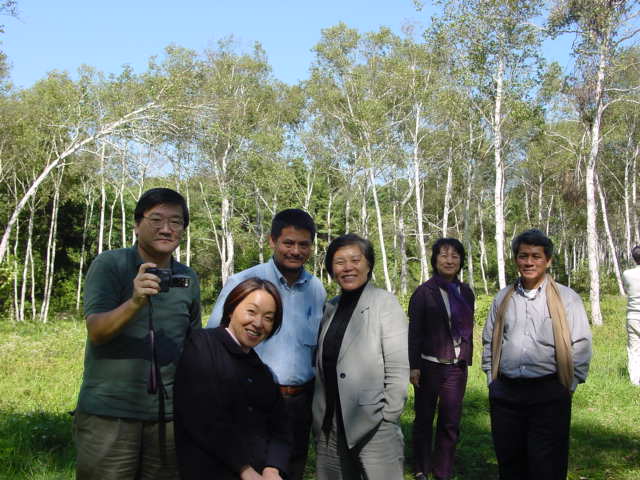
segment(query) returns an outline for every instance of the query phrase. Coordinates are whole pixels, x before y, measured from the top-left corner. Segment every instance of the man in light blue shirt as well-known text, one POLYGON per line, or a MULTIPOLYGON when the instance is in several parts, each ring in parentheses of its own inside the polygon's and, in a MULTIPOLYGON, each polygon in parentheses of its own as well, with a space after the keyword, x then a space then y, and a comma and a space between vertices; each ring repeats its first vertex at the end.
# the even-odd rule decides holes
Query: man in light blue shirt
POLYGON ((233 275, 226 283, 220 293, 206 327, 213 328, 219 325, 226 296, 241 282, 250 277, 256 277, 271 281, 278 289, 282 298, 284 318, 279 333, 255 348, 262 361, 271 368, 280 387, 289 416, 293 445, 288 478, 294 480, 302 480, 306 461, 309 436, 312 417, 311 404, 313 395, 314 373, 313 361, 326 293, 321 281, 303 268, 310 255, 316 231, 314 222, 308 213, 298 209, 288 209, 280 212, 273 218, 269 241, 274 255, 268 262, 260 264, 233 275))

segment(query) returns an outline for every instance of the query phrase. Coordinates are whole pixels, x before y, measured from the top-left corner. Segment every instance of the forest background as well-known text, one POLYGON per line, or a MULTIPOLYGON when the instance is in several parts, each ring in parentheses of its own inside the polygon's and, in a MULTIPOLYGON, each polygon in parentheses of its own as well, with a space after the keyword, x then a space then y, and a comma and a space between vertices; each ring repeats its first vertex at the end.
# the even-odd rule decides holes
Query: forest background
MULTIPOLYGON (((464 278, 479 293, 491 294, 516 277, 508 244, 515 234, 532 226, 546 232, 556 243, 553 272, 557 279, 589 297, 592 324, 603 323, 599 300, 603 293, 623 294, 619 271, 630 265, 631 246, 640 242, 638 219, 638 156, 640 152, 640 50, 637 44, 639 2, 614 0, 442 0, 424 28, 407 25, 400 33, 384 27, 365 33, 341 23, 320 31, 307 79, 291 85, 275 78, 262 45, 242 48, 230 38, 200 52, 173 44, 151 59, 142 73, 125 66, 119 74, 105 74, 85 64, 75 76, 55 70, 28 88, 12 86, 9 57, 0 57, 0 306, 5 320, 42 322, 80 310, 84 274, 92 259, 103 250, 128 246, 134 241, 132 209, 141 192, 155 186, 171 186, 187 196, 192 218, 177 256, 200 274, 205 314, 229 275, 269 258, 268 235, 271 216, 282 208, 301 207, 313 214, 319 228, 310 269, 335 291, 323 265, 323 252, 333 237, 352 230, 372 240, 376 248, 375 282, 404 298, 429 275, 429 245, 440 236, 456 236, 464 242, 468 255, 464 278), (565 34, 573 36, 570 71, 544 59, 541 43, 565 34)), ((0 0, 0 14, 19 17, 19 5, 13 0, 0 0)))

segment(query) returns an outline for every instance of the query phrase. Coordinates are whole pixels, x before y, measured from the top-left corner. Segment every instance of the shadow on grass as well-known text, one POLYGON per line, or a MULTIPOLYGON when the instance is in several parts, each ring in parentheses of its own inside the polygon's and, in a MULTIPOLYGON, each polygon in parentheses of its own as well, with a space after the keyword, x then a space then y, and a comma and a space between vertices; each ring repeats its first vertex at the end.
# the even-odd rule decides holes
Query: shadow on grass
MULTIPOLYGON (((609 480, 627 478, 640 478, 640 438, 622 433, 598 424, 579 422, 574 418, 571 433, 569 479, 609 480)), ((498 470, 491 436, 488 399, 486 389, 470 388, 465 395, 460 437, 456 454, 454 480, 493 480, 498 478, 498 470)), ((406 444, 405 453, 406 472, 411 474, 412 456, 411 433, 413 417, 413 399, 411 395, 401 422, 406 444)))
POLYGON ((72 417, 66 413, 35 412, 26 414, 7 412, 2 411, 0 415, 0 478, 69 478, 74 467, 75 453, 71 433, 71 423, 72 417))
MULTIPOLYGON (((601 425, 595 426, 591 424, 574 422, 571 433, 570 472, 575 474, 574 478, 586 478, 598 480, 605 479, 640 478, 640 439, 632 435, 626 435, 601 425), (630 477, 624 475, 629 472, 635 472, 638 476, 630 477)), ((636 419, 627 419, 633 422, 638 420, 636 419)))

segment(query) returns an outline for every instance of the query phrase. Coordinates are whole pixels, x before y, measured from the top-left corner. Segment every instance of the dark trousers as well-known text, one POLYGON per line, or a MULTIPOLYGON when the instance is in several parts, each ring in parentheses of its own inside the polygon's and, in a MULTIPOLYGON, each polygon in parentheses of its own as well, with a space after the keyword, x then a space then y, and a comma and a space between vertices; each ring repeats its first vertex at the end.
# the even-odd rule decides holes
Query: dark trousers
POLYGON ((499 468, 500 480, 565 480, 567 475, 571 408, 571 393, 553 376, 527 380, 509 379, 500 377, 492 382, 489 387, 490 410, 492 435, 499 468))
POLYGON ((459 427, 462 411, 463 398, 467 381, 468 368, 466 364, 448 365, 422 360, 421 364, 420 387, 415 389, 414 407, 415 415, 413 431, 414 473, 422 472, 426 474, 432 473, 438 478, 448 478, 452 476, 456 446, 459 436, 459 427), (437 407, 438 415, 435 437, 435 443, 433 437, 433 423, 437 407))
POLYGON ((302 480, 305 468, 309 443, 309 437, 312 420, 312 402, 314 386, 313 381, 306 384, 303 391, 293 395, 283 394, 284 403, 286 408, 289 424, 289 430, 291 433, 292 448, 290 460, 288 480, 302 480))

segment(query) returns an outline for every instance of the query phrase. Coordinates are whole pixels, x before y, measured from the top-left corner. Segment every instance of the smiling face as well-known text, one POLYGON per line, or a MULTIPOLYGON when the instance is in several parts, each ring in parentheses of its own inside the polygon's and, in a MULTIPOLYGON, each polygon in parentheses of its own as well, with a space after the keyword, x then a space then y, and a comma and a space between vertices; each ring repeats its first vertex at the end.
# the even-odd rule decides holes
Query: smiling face
POLYGON ((446 244, 441 247, 436 259, 436 267, 440 276, 450 281, 454 279, 460 270, 461 260, 460 254, 450 245, 446 245, 446 244))
POLYGON ((143 217, 135 227, 135 231, 137 238, 139 252, 143 260, 156 263, 159 266, 166 266, 173 252, 178 246, 181 239, 184 228, 182 226, 184 221, 182 208, 180 205, 168 204, 162 203, 155 206, 144 212, 143 217))
POLYGON ((273 328, 276 309, 276 303, 273 297, 265 290, 259 289, 253 291, 248 295, 239 303, 231 314, 228 327, 240 344, 241 348, 246 352, 253 348, 268 337, 273 328))
POLYGON ((281 233, 277 239, 269 238, 271 248, 273 249, 274 260, 283 274, 287 272, 298 272, 304 265, 308 259, 311 253, 312 241, 311 234, 308 230, 302 229, 298 229, 292 226, 289 226, 282 229, 281 233))
POLYGON ((551 264, 551 258, 546 257, 543 246, 523 244, 518 247, 518 252, 516 256, 516 262, 520 276, 522 280, 523 287, 528 290, 536 288, 543 282, 546 271, 551 264))
POLYGON ((332 261, 333 277, 344 291, 351 291, 359 288, 367 282, 370 269, 369 263, 358 245, 347 245, 338 249, 335 253, 332 261))

